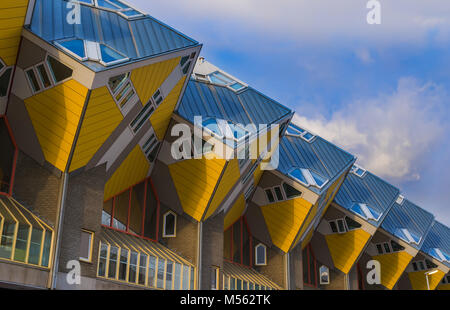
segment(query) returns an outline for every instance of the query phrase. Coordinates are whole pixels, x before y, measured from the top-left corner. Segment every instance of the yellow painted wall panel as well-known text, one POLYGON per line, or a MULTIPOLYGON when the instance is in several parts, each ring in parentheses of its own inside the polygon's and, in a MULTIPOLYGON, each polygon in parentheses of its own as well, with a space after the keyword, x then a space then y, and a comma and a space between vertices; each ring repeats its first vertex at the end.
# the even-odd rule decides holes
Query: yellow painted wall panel
POLYGON ((237 200, 226 215, 224 221, 224 230, 226 230, 242 216, 246 206, 245 196, 242 193, 237 200))
POLYGON ((86 111, 85 115, 71 164, 70 171, 73 171, 86 165, 92 157, 109 137, 114 130, 120 123, 124 119, 110 93, 106 87, 102 87, 92 91, 86 111))
POLYGON ((17 56, 21 34, 27 10, 28 0, 0 0, 0 58, 9 66, 15 64, 17 56))
POLYGON ((180 62, 180 57, 172 59, 133 70, 131 75, 131 79, 138 95, 143 105, 145 105, 151 97, 167 78, 172 72, 175 68, 180 62))
POLYGON ((392 253, 374 256, 373 259, 379 261, 381 266, 381 284, 387 288, 392 289, 399 279, 409 264, 413 257, 405 251, 392 253))
POLYGON ((325 238, 335 267, 344 273, 348 274, 369 240, 371 236, 370 234, 361 229, 356 229, 343 234, 336 234, 326 235, 325 238))
POLYGON ((42 92, 25 100, 25 104, 31 119, 46 160, 63 172, 66 167, 80 119, 81 115, 88 91, 89 90, 74 80, 69 81, 42 92))
POLYGON ((105 186, 105 190, 104 195, 105 201, 121 192, 126 189, 136 184, 146 178, 150 167, 150 165, 141 149, 138 144, 130 153, 124 161, 114 173, 111 177, 107 182, 105 186))
POLYGON ((220 182, 218 187, 205 216, 205 220, 211 216, 216 210, 230 192, 232 188, 240 178, 240 173, 238 161, 237 159, 232 159, 228 164, 220 182))
POLYGON ((274 244, 283 251, 287 252, 291 246, 301 226, 304 222, 308 213, 312 207, 312 204, 302 198, 298 198, 277 203, 271 204, 261 207, 262 212, 266 222, 271 237, 274 244))
MULTIPOLYGON (((428 270, 426 271, 422 271, 412 272, 408 273, 408 276, 411 283, 413 289, 416 290, 428 290, 425 273, 433 270, 428 270)), ((430 290, 434 290, 440 283, 445 275, 446 274, 442 271, 437 269, 433 269, 437 271, 436 273, 429 275, 428 276, 430 290)))
POLYGON ((163 139, 169 124, 171 117, 182 91, 186 77, 183 77, 172 90, 168 96, 164 100, 156 110, 151 117, 150 120, 156 135, 159 140, 163 139))
POLYGON ((182 206, 185 212, 198 221, 200 221, 211 198, 211 196, 215 188, 226 162, 224 159, 209 159, 204 158, 200 159, 194 159, 178 162, 169 166, 169 170, 179 197, 182 206))

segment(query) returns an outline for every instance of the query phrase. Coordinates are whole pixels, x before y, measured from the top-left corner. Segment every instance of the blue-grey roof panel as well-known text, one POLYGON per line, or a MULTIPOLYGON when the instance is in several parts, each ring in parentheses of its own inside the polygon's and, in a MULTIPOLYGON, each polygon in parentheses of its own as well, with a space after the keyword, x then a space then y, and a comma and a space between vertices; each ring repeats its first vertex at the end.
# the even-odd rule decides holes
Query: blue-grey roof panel
MULTIPOLYGON (((440 259, 434 255, 436 255, 433 249, 439 249, 444 252, 448 255, 450 255, 450 228, 443 224, 439 222, 435 221, 429 231, 421 248, 422 251, 438 259, 440 259)), ((442 261, 446 266, 450 267, 450 261, 442 261)))
MULTIPOLYGON (((80 6, 81 16, 81 23, 70 24, 66 21, 71 9, 67 7, 67 0, 36 0, 31 23, 30 30, 38 36, 52 44, 56 41, 66 39, 75 38, 92 41, 107 45, 129 58, 129 62, 192 46, 199 45, 196 41, 185 36, 148 15, 144 15, 136 19, 127 19, 116 12, 83 4, 80 6)), ((96 72, 107 68, 89 61, 84 63, 96 72)))
MULTIPOLYGON (((337 177, 355 160, 354 156, 344 151, 335 145, 317 136, 309 142, 299 137, 289 136, 284 136, 280 142, 280 162, 278 168, 279 171, 287 175, 293 168, 301 168, 313 170, 332 182, 337 177)), ((316 192, 322 192, 312 187, 310 189, 316 192)))
POLYGON ((389 209, 393 206, 400 192, 397 188, 371 173, 368 171, 361 177, 351 173, 348 174, 341 188, 335 198, 335 202, 349 211, 355 203, 363 203, 381 213, 379 221, 369 220, 369 222, 377 227, 380 225, 383 219, 387 214, 389 209))
POLYGON ((227 120, 231 121, 238 124, 247 125, 251 123, 256 125, 263 124, 273 124, 278 120, 291 114, 291 110, 276 103, 277 107, 273 108, 271 106, 275 104, 262 95, 258 95, 248 88, 242 92, 237 93, 225 87, 204 83, 191 79, 188 84, 186 91, 181 102, 176 111, 181 116, 191 122, 193 122, 195 116, 210 117, 227 120), (246 92, 251 92, 252 102, 252 106, 248 106, 244 108, 245 105, 241 103, 240 96, 247 96, 246 92))
POLYGON ((395 203, 386 216, 381 225, 382 228, 396 237, 402 238, 399 232, 402 229, 406 229, 411 233, 420 238, 420 242, 418 244, 412 243, 409 244, 419 250, 423 243, 427 233, 431 226, 434 220, 434 216, 428 212, 406 199, 405 198, 402 204, 395 203))

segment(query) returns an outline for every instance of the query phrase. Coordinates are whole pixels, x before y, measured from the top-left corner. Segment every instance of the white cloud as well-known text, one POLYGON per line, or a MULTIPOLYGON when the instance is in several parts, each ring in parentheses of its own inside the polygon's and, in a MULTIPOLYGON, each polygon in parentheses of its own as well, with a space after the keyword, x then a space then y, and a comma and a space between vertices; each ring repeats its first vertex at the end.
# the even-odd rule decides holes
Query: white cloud
POLYGON ((296 114, 295 121, 301 125, 344 148, 358 157, 358 162, 365 167, 379 176, 400 181, 415 180, 420 179, 420 172, 425 162, 426 157, 430 158, 430 152, 440 139, 441 143, 446 139, 441 139, 445 131, 446 124, 443 120, 445 108, 444 100, 448 99, 444 90, 431 83, 421 85, 414 78, 404 78, 399 80, 397 88, 393 93, 386 95, 381 95, 373 99, 355 101, 343 106, 340 110, 334 113, 329 120, 321 116, 310 118, 296 114))
POLYGON ((357 49, 355 52, 356 57, 362 62, 365 64, 369 64, 373 62, 374 61, 368 49, 364 48, 360 49, 357 49))

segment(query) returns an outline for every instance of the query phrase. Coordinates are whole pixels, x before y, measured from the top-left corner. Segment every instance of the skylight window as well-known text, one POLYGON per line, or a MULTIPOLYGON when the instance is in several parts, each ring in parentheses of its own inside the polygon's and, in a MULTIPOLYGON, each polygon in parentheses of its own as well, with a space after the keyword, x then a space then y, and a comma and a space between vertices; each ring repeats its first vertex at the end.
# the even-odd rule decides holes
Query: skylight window
POLYGON ((129 58, 116 51, 104 44, 92 41, 77 39, 68 40, 56 42, 56 45, 63 49, 70 54, 75 57, 82 61, 88 61, 86 60, 94 61, 98 62, 105 66, 114 65, 128 60, 129 58))
POLYGON ((367 204, 361 203, 355 203, 351 208, 350 210, 352 211, 363 218, 367 220, 371 220, 378 221, 380 218, 382 214, 369 206, 367 204))
POLYGON ((450 263, 450 256, 446 253, 440 249, 438 248, 434 248, 429 251, 429 254, 442 262, 444 262, 445 261, 450 263))
POLYGON ((395 234, 396 236, 405 241, 411 244, 412 243, 419 245, 421 238, 406 228, 399 228, 401 229, 396 229, 395 234))
POLYGON ((396 201, 396 203, 402 205, 404 201, 404 196, 400 195, 399 195, 396 201))
POLYGON ((311 142, 314 139, 315 135, 291 123, 288 127, 286 131, 288 135, 296 137, 299 137, 307 141, 307 142, 311 142))
POLYGON ((351 172, 356 175, 360 177, 363 177, 365 175, 366 171, 366 170, 356 165, 355 165, 351 168, 351 172))
POLYGON ((245 88, 246 86, 242 84, 230 77, 221 72, 217 71, 213 73, 212 73, 207 76, 208 77, 210 82, 214 84, 227 87, 234 91, 238 92, 239 91, 245 88))
POLYGON ((291 176, 307 186, 314 186, 319 188, 320 189, 329 181, 317 173, 311 170, 307 169, 294 169, 288 174, 291 175, 291 176))
POLYGON ((231 121, 227 121, 213 118, 208 118, 203 121, 202 126, 209 131, 214 135, 220 138, 224 138, 231 139, 235 141, 239 142, 246 138, 250 134, 243 127, 233 123, 231 121))
MULTIPOLYGON (((120 1, 116 0, 95 0, 97 8, 98 7, 100 7, 116 11, 118 13, 123 16, 127 18, 131 18, 140 17, 144 15, 140 12, 126 4, 120 1)), ((88 0, 85 0, 81 2, 84 2, 92 5, 92 1, 88 0)))

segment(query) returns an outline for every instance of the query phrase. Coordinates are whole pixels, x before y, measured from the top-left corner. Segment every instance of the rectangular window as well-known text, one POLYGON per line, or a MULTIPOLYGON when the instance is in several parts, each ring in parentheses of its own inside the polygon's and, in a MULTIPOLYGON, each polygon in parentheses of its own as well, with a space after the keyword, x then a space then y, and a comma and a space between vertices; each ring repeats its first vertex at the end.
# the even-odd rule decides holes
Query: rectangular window
POLYGON ((345 233, 346 231, 344 220, 340 219, 337 220, 338 232, 341 233, 345 233))
POLYGON ((190 289, 193 290, 195 289, 195 268, 193 267, 191 267, 190 283, 190 289))
POLYGON ((181 288, 181 268, 182 268, 181 264, 177 263, 175 263, 174 276, 174 290, 180 290, 181 288))
POLYGON ((137 269, 137 264, 138 254, 135 252, 131 252, 130 255, 129 271, 128 282, 135 283, 136 283, 137 269))
POLYGON ((165 267, 165 263, 166 261, 162 259, 158 259, 158 263, 157 278, 157 288, 164 289, 164 281, 165 267))
POLYGON ((135 134, 136 133, 140 130, 140 129, 150 117, 155 110, 155 108, 152 103, 151 100, 140 112, 132 122, 131 122, 130 126, 135 134))
POLYGON ((376 245, 377 249, 377 250, 379 254, 383 254, 383 249, 381 245, 382 244, 378 244, 376 245))
POLYGON ((41 88, 35 74, 33 69, 29 69, 31 70, 26 71, 26 74, 31 85, 33 92, 37 92, 40 91, 41 88))
POLYGON ((236 290, 242 290, 242 280, 238 279, 237 278, 236 290))
POLYGON ((211 270, 211 290, 219 290, 219 280, 218 282, 219 276, 219 268, 217 267, 212 267, 211 270))
POLYGON ((108 278, 110 278, 115 279, 116 277, 117 259, 118 255, 118 248, 113 246, 110 247, 108 270, 108 278))
POLYGON ((147 264, 147 255, 143 254, 140 254, 139 265, 139 270, 138 283, 141 285, 145 285, 146 278, 147 264))
POLYGON ((265 191, 267 199, 270 202, 268 203, 273 203, 275 200, 271 189, 266 189, 265 191))
POLYGON ((86 230, 82 230, 81 232, 80 249, 80 260, 86 261, 87 262, 91 262, 92 260, 92 254, 93 246, 92 248, 94 237, 94 233, 86 230))
POLYGON ((124 281, 126 281, 127 277, 128 263, 128 250, 122 248, 120 252, 120 256, 119 273, 118 279, 124 281))
POLYGON ((415 262, 412 263, 413 269, 414 271, 418 271, 417 263, 415 262))
POLYGON ((390 253, 391 251, 388 243, 384 243, 383 245, 386 253, 390 253))
POLYGON ((155 282, 156 264, 156 259, 154 256, 150 256, 149 258, 148 275, 148 286, 153 287, 155 286, 155 282))
POLYGON ((224 281, 223 285, 223 289, 225 290, 229 290, 229 285, 230 277, 228 276, 223 276, 223 281, 224 281))
POLYGON ((284 199, 282 194, 281 189, 278 185, 277 187, 274 187, 274 190, 278 201, 283 201, 284 199))
POLYGON ((334 221, 330 221, 330 223, 329 221, 330 227, 333 233, 337 233, 338 231, 336 223, 334 221))
POLYGON ((52 84, 46 70, 45 66, 42 64, 41 64, 37 66, 37 70, 42 84, 44 87, 45 88, 49 88, 52 84))
POLYGON ((28 263, 31 264, 38 265, 39 263, 41 245, 42 243, 43 231, 39 229, 33 227, 32 232, 29 249, 29 254, 28 263))
POLYGON ((106 272, 107 257, 108 251, 108 245, 106 244, 101 243, 100 247, 99 258, 98 276, 103 277, 105 276, 106 272))
POLYGON ((189 290, 189 266, 185 265, 183 265, 183 272, 182 289, 185 290, 189 290))
POLYGON ((165 286, 166 290, 172 290, 172 283, 173 269, 174 263, 171 261, 167 261, 166 279, 166 284, 165 286))

